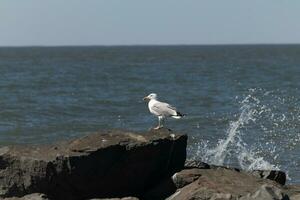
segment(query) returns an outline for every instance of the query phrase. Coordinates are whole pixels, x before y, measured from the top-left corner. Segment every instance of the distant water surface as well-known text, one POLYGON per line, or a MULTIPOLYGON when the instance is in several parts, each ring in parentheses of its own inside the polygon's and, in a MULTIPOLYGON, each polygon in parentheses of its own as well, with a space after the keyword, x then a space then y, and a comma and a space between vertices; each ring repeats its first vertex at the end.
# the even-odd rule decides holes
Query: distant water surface
POLYGON ((210 163, 241 167, 247 170, 259 168, 266 169, 280 169, 288 172, 290 183, 300 183, 300 80, 300 45, 240 45, 236 46, 137 46, 93 47, 44 47, 0 48, 0 145, 30 143, 28 144, 47 143, 82 136, 98 130, 119 128, 137 131, 145 131, 156 125, 157 119, 149 114, 148 109, 142 98, 150 92, 158 93, 160 99, 171 103, 188 116, 181 120, 168 120, 167 125, 172 129, 189 135, 188 156, 199 158, 210 163))

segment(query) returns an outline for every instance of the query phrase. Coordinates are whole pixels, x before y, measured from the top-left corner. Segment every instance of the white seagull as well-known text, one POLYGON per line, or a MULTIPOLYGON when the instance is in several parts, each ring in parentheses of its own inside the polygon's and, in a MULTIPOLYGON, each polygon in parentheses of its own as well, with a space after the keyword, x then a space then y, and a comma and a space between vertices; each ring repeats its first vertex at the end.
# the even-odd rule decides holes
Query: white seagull
POLYGON ((153 129, 159 129, 163 127, 162 121, 167 117, 171 117, 177 119, 179 119, 183 117, 184 115, 177 111, 175 107, 172 106, 167 103, 158 101, 157 98, 157 94, 153 93, 152 93, 142 99, 145 100, 149 100, 148 105, 149 110, 150 112, 158 117, 158 126, 153 129))

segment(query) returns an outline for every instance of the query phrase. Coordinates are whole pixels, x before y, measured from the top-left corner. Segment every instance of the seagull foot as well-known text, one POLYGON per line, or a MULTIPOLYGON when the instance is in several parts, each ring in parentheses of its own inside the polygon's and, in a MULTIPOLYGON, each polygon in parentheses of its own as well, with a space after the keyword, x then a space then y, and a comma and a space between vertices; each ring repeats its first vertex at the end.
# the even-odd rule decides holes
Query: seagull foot
POLYGON ((158 126, 152 129, 157 130, 158 130, 164 127, 158 126))

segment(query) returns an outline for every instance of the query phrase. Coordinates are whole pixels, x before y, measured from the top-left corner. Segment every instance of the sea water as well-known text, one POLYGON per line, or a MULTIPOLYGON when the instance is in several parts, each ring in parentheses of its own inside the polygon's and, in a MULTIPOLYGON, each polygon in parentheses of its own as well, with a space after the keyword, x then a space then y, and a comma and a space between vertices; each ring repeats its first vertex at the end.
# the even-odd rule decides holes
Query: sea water
POLYGON ((188 157, 202 160, 208 163, 238 167, 246 170, 259 169, 279 169, 287 172, 289 176, 289 183, 300 183, 299 167, 300 163, 300 81, 300 45, 226 45, 224 46, 150 46, 62 47, 32 47, 0 48, 0 145, 49 143, 81 136, 103 129, 127 129, 135 131, 145 131, 157 125, 157 119, 149 113, 146 103, 141 98, 154 91, 162 101, 166 101, 177 107, 180 112, 187 115, 182 120, 169 119, 165 125, 175 131, 188 134, 188 157))

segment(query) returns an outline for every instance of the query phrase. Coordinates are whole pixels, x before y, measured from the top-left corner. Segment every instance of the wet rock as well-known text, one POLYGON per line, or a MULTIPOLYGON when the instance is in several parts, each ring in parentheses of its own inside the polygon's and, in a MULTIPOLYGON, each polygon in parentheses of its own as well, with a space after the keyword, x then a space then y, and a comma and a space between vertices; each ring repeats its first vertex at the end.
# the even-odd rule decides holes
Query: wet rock
POLYGON ((283 185, 286 183, 286 175, 283 171, 275 170, 255 170, 249 173, 251 173, 251 174, 260 178, 267 179, 275 181, 280 184, 283 185))
POLYGON ((186 160, 185 163, 185 168, 193 168, 206 169, 210 169, 210 165, 204 162, 196 160, 186 160))
POLYGON ((68 142, 49 146, 11 146, 0 149, 0 196, 5 197, 22 196, 33 193, 44 193, 51 199, 74 199, 107 198, 133 196, 139 196, 159 182, 164 177, 170 176, 177 171, 183 168, 186 156, 186 147, 187 135, 170 135, 170 131, 164 130, 158 131, 151 131, 141 135, 130 132, 120 131, 111 131, 103 133, 92 134, 85 137, 68 142))

